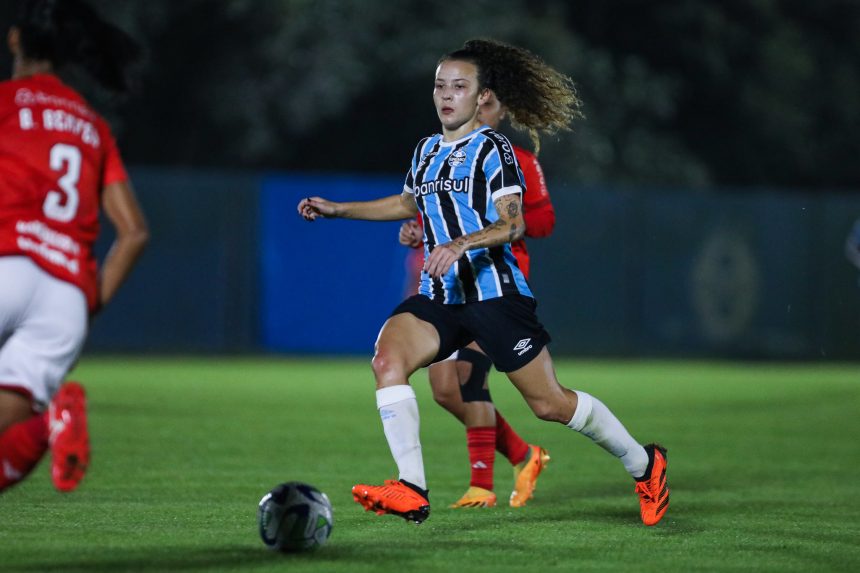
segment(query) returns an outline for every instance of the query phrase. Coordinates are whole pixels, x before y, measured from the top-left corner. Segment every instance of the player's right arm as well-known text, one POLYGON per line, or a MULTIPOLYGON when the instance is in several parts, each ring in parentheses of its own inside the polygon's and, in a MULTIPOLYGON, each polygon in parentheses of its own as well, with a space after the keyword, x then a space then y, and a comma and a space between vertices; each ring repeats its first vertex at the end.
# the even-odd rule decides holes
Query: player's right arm
POLYGON ((394 195, 370 201, 350 202, 333 202, 320 197, 311 197, 302 199, 298 205, 298 213, 307 221, 313 221, 319 218, 341 218, 376 221, 392 221, 414 217, 418 210, 413 194, 405 189, 400 195, 394 195))

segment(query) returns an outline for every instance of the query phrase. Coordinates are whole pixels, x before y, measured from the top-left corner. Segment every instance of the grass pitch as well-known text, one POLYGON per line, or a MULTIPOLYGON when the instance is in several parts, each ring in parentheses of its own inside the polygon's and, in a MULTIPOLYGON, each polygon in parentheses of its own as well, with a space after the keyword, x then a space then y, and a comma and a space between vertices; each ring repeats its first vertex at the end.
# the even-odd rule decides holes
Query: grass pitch
POLYGON ((88 387, 93 460, 90 472, 78 491, 61 495, 52 489, 45 461, 26 482, 0 496, 0 571, 337 571, 352 572, 457 571, 860 571, 860 374, 856 365, 838 365, 559 361, 557 374, 565 385, 591 392, 609 405, 641 442, 658 440, 668 447, 672 503, 665 519, 653 529, 641 525, 632 482, 616 460, 571 430, 535 419, 504 377, 493 373, 492 389, 499 408, 527 440, 547 447, 553 458, 527 508, 514 510, 505 505, 513 481, 507 460, 497 456, 495 476, 500 507, 480 510, 446 509, 467 488, 469 475, 463 428, 432 402, 423 371, 413 379, 421 408, 424 455, 433 506, 430 519, 417 528, 396 517, 367 514, 351 500, 350 487, 358 481, 377 482, 396 475, 379 423, 368 361, 257 359, 163 359, 86 358, 73 375, 88 387), (335 528, 329 544, 314 554, 287 556, 271 553, 259 542, 255 519, 256 503, 273 485, 290 480, 308 481, 329 494, 335 510, 335 528))

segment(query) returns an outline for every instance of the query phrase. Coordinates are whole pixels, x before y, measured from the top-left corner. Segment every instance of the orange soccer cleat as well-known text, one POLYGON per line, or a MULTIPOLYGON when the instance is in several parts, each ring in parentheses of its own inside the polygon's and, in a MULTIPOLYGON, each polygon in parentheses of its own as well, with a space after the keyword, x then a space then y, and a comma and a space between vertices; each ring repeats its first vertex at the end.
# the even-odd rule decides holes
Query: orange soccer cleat
POLYGON ((352 487, 353 499, 364 507, 366 511, 373 511, 378 515, 383 515, 387 513, 399 516, 416 524, 420 524, 429 517, 430 507, 427 497, 403 482, 392 480, 385 480, 384 485, 377 486, 358 484, 352 487))
POLYGON ((90 452, 87 422, 85 393, 83 387, 74 381, 63 384, 50 403, 48 419, 49 429, 49 442, 52 455, 51 475, 55 488, 62 492, 68 492, 74 490, 83 478, 90 460, 90 452))
POLYGON ((669 506, 669 490, 667 482, 667 450, 658 444, 649 444, 644 447, 648 455, 649 461, 644 475, 636 480, 635 492, 639 495, 641 519, 646 526, 653 526, 661 520, 669 506))
POLYGON ((509 503, 511 507, 520 507, 525 506, 527 501, 532 497, 536 485, 537 479, 540 474, 551 459, 546 450, 538 446, 530 445, 529 447, 530 451, 528 457, 522 462, 514 467, 514 476, 515 482, 514 489, 511 494, 509 503))
POLYGON ((494 492, 480 487, 470 486, 466 493, 456 502, 448 507, 453 508, 470 508, 493 507, 496 505, 497 498, 494 492))

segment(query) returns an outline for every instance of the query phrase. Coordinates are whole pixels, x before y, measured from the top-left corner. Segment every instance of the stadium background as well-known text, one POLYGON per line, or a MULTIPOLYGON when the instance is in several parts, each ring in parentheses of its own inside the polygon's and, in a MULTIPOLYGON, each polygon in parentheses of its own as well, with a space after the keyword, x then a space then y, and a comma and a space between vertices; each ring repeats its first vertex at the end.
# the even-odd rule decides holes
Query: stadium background
MULTIPOLYGON (((860 105, 860 9, 856 2, 649 2, 477 1, 440 11, 418 2, 238 1, 227 2, 93 3, 147 46, 137 96, 114 102, 91 88, 88 94, 112 121, 152 228, 152 242, 140 266, 109 310, 93 323, 90 352, 261 352, 369 355, 377 328, 404 293, 404 249, 396 244, 397 224, 324 222, 308 226, 295 215, 296 200, 310 194, 364 199, 399 192, 410 152, 417 138, 438 129, 430 98, 432 70, 438 56, 471 36, 490 36, 527 46, 577 80, 587 117, 572 133, 544 139, 541 157, 559 219, 553 238, 532 243, 535 285, 542 317, 554 338, 554 352, 568 355, 683 356, 830 360, 860 358, 860 292, 856 271, 843 256, 844 237, 860 212, 860 105)), ((12 4, 4 2, 0 22, 5 30, 12 4)))
MULTIPOLYGON (((860 485, 857 474, 860 390, 857 373, 860 283, 843 253, 844 236, 860 212, 860 4, 855 0, 625 0, 477 0, 459 3, 368 0, 200 0, 128 2, 92 0, 106 16, 130 30, 147 48, 138 95, 116 102, 89 86, 85 91, 112 122, 152 227, 152 243, 117 299, 94 322, 89 347, 72 375, 86 385, 93 462, 81 487, 69 496, 53 491, 46 461, 23 483, 0 495, 0 571, 7 572, 180 571, 425 572, 622 571, 860 571, 860 485), (481 34, 527 46, 576 79, 587 116, 572 133, 544 139, 541 157, 559 217, 555 236, 531 244, 539 313, 554 336, 555 367, 562 384, 600 396, 640 441, 658 440, 670 449, 672 506, 657 528, 642 527, 628 475, 603 449, 533 416, 517 391, 496 371, 490 373, 494 402, 524 437, 549 449, 553 460, 528 506, 465 512, 444 507, 461 495, 469 475, 462 425, 433 402, 425 373, 414 376, 433 516, 419 528, 364 513, 349 493, 356 482, 396 476, 374 406, 369 360, 373 335, 404 289, 403 249, 396 244, 396 224, 299 220, 293 211, 298 197, 324 190, 333 197, 370 197, 398 191, 415 140, 439 128, 429 95, 437 56, 481 34), (255 513, 259 499, 276 484, 294 479, 313 484, 331 497, 336 523, 331 541, 318 553, 283 557, 261 547, 255 513)), ((500 457, 495 464, 496 493, 504 500, 512 484, 510 470, 500 457)), ((0 0, 0 26, 7 27, 14 1, 0 0)), ((0 75, 9 75, 9 58, 0 58, 0 75)))

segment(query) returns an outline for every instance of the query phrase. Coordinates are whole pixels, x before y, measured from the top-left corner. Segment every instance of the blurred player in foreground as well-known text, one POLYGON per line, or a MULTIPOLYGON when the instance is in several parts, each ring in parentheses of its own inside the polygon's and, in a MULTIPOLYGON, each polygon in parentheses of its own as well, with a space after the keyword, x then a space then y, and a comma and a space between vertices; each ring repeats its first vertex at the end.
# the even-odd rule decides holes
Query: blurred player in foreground
POLYGON ((478 108, 494 93, 510 114, 513 125, 546 132, 567 127, 578 103, 570 80, 526 50, 488 40, 474 40, 442 58, 436 70, 433 98, 443 131, 419 141, 401 194, 370 201, 337 203, 318 197, 303 199, 296 208, 306 220, 335 217, 370 220, 395 220, 411 218, 420 210, 424 223, 425 262, 420 292, 399 305, 380 330, 372 365, 376 380, 376 397, 384 432, 399 471, 399 481, 390 480, 379 486, 359 484, 352 488, 355 501, 379 514, 392 513, 419 524, 428 517, 430 508, 419 435, 418 405, 407 378, 419 368, 442 359, 475 340, 500 372, 505 372, 539 418, 563 424, 585 435, 618 458, 635 481, 643 523, 654 526, 664 515, 669 503, 665 448, 651 444, 642 447, 603 403, 586 392, 568 390, 558 383, 546 344, 551 340, 535 315, 536 302, 511 250, 511 243, 523 237, 522 179, 510 141, 478 120, 478 108))
MULTIPOLYGON (((493 484, 495 449, 505 456, 513 466, 514 487, 509 499, 510 507, 523 507, 532 496, 538 477, 550 459, 545 449, 525 442, 493 405, 488 385, 488 375, 492 362, 476 343, 472 342, 449 357, 428 367, 429 380, 435 401, 447 410, 466 426, 467 442, 471 472, 470 488, 451 508, 493 507, 497 500, 493 484)), ((543 173, 536 155, 518 146, 512 146, 526 182, 523 197, 523 216, 526 226, 525 235, 530 238, 547 237, 553 232, 555 215, 543 173)), ((423 230, 420 218, 402 223, 399 235, 400 243, 415 249, 410 255, 417 259, 416 274, 420 274, 420 268, 423 264, 423 250, 416 250, 423 245, 423 230)), ((496 131, 508 112, 491 90, 488 99, 479 108, 478 121, 496 131)), ((521 238, 510 245, 525 278, 529 278, 530 260, 525 241, 521 238)), ((537 152, 538 134, 533 131, 531 135, 537 152)))
POLYGON ((77 92, 64 84, 54 73, 67 64, 78 64, 106 88, 119 93, 127 91, 126 67, 137 59, 139 48, 126 34, 104 21, 81 0, 23 0, 16 23, 8 33, 8 46, 14 58, 13 79, 0 84, 0 327, 0 492, 25 478, 49 448, 52 454, 51 480, 60 492, 76 489, 90 461, 84 389, 77 383, 60 384, 79 356, 86 337, 89 316, 109 302, 130 271, 148 240, 148 230, 108 125, 77 92), (99 231, 100 206, 116 231, 116 239, 99 274, 92 249, 99 231))

